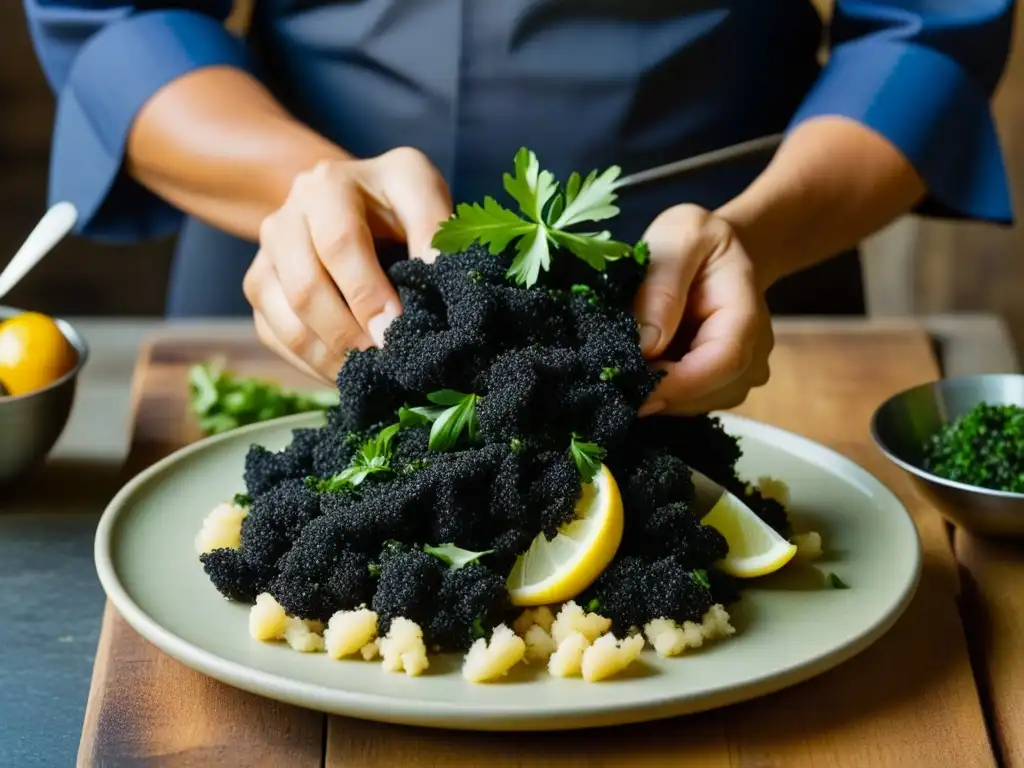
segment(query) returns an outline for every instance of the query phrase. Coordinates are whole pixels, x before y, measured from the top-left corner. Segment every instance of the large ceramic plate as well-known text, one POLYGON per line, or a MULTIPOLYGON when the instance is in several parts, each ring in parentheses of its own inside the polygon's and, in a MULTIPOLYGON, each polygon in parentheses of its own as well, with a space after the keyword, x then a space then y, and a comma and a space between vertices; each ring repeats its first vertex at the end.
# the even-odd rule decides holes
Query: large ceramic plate
POLYGON ((99 576, 108 595, 126 621, 156 646, 183 663, 232 686, 313 709, 375 720, 427 726, 487 730, 558 729, 625 723, 695 712, 760 696, 815 676, 859 653, 886 632, 905 609, 917 586, 921 557, 916 529, 900 501, 868 472, 838 454, 794 434, 735 416, 722 417, 727 430, 740 437, 744 454, 738 469, 748 479, 768 474, 786 480, 792 491, 792 514, 797 528, 820 530, 829 553, 812 568, 791 568, 755 583, 732 612, 737 635, 683 657, 661 659, 648 649, 631 675, 598 683, 556 678, 525 668, 494 684, 474 685, 460 677, 458 656, 433 660, 429 672, 417 678, 383 671, 379 663, 333 660, 322 654, 306 654, 252 640, 247 632, 247 607, 223 600, 204 575, 193 548, 193 539, 210 508, 240 490, 244 456, 251 442, 279 450, 289 442, 291 428, 320 424, 322 417, 308 414, 245 428, 187 446, 138 475, 113 499, 98 527, 95 552, 99 576), (825 588, 819 570, 835 571, 850 589, 825 588))

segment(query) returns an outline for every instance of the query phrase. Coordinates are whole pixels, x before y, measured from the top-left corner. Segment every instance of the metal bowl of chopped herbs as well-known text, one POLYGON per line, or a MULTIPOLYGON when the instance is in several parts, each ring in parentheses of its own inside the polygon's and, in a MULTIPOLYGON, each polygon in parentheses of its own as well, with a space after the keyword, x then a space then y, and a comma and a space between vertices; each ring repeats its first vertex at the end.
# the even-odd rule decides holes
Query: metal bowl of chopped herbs
POLYGON ((891 397, 876 410, 871 423, 872 437, 885 456, 907 472, 925 497, 953 524, 982 536, 1024 538, 1024 374, 987 374, 942 380, 914 387, 891 397))

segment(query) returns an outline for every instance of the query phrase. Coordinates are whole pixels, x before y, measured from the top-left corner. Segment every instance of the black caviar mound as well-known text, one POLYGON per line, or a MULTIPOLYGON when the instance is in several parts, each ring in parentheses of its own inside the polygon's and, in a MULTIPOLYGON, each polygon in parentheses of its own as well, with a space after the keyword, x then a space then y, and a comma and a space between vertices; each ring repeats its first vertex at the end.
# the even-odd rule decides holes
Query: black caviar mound
POLYGON ((365 605, 378 612, 382 635, 396 616, 416 620, 433 650, 461 650, 513 615, 504 582, 516 559, 540 532, 551 538, 572 516, 584 479, 569 447, 573 440, 597 446, 622 490, 626 518, 624 537, 614 562, 578 600, 608 616, 619 634, 658 617, 698 621, 713 603, 736 600, 736 584, 714 566, 728 550, 723 536, 697 519, 689 464, 743 496, 773 528, 788 536, 788 521, 783 506, 748 491, 735 472, 740 446, 709 416, 639 418, 636 413, 659 380, 642 356, 631 303, 647 267, 632 258, 615 261, 600 273, 574 257, 556 258, 541 282, 526 289, 507 280, 508 259, 475 246, 463 252, 441 255, 433 264, 405 260, 388 270, 405 310, 387 332, 384 348, 351 352, 337 378, 340 401, 322 428, 296 430, 291 446, 278 454, 253 445, 246 460, 244 479, 252 507, 243 522, 240 550, 218 550, 201 556, 207 575, 225 598, 251 602, 259 592, 269 592, 292 616, 325 621, 335 612, 365 605), (473 396, 473 424, 441 451, 429 446, 433 424, 421 414, 446 407, 427 397, 440 391, 473 396), (444 544, 484 555, 459 568, 423 549, 444 544), (353 482, 333 482, 344 472, 376 465, 353 482), (385 445, 363 450, 390 429, 385 445))

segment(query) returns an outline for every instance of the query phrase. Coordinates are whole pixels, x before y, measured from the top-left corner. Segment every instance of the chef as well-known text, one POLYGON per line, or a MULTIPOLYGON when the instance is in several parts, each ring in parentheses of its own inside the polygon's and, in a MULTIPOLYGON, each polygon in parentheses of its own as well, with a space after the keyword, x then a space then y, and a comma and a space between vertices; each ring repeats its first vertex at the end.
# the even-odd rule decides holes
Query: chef
POLYGON ((57 99, 49 185, 50 201, 70 200, 79 210, 78 234, 96 239, 131 242, 178 233, 168 304, 169 316, 252 315, 262 341, 299 367, 332 381, 347 349, 375 344, 402 307, 383 270, 395 256, 431 259, 431 235, 457 202, 502 194, 498 186, 518 147, 529 147, 557 178, 619 164, 625 174, 764 135, 786 132, 781 149, 678 178, 622 190, 620 216, 611 223, 617 240, 647 239, 653 264, 635 305, 643 351, 669 371, 644 412, 687 413, 735 405, 769 377, 770 313, 862 313, 864 300, 856 246, 860 240, 905 212, 1004 223, 1014 220, 1008 185, 989 102, 1009 55, 1014 0, 837 0, 829 27, 827 63, 818 64, 823 24, 809 0, 256 0, 245 35, 230 32, 223 24, 235 8, 230 0, 122 2, 118 0, 24 0, 34 45, 57 99), (676 360, 664 356, 671 341, 685 331, 687 352, 676 360))

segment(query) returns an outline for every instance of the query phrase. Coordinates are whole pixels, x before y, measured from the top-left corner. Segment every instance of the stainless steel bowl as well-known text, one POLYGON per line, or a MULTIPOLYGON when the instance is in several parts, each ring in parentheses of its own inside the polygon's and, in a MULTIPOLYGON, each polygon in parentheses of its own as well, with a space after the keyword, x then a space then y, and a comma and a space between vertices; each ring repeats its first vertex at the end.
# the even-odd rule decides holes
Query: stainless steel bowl
MULTIPOLYGON (((58 327, 77 353, 77 360, 73 369, 57 381, 40 390, 18 396, 0 397, 0 486, 21 477, 42 463, 65 429, 73 404, 78 376, 88 357, 88 347, 78 332, 66 321, 55 318, 58 327)), ((0 305, 0 321, 16 316, 24 311, 0 305)))
POLYGON ((943 425, 957 418, 979 403, 1024 405, 1024 374, 987 374, 942 380, 915 387, 895 395, 880 406, 872 417, 871 429, 874 440, 886 457, 906 471, 920 491, 946 519, 968 531, 987 537, 1024 537, 1024 494, 997 491, 944 479, 923 469, 923 447, 927 439, 943 425))

